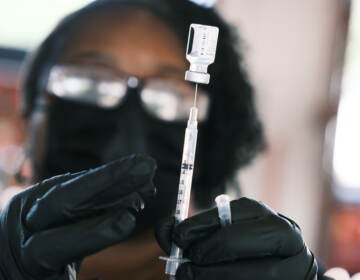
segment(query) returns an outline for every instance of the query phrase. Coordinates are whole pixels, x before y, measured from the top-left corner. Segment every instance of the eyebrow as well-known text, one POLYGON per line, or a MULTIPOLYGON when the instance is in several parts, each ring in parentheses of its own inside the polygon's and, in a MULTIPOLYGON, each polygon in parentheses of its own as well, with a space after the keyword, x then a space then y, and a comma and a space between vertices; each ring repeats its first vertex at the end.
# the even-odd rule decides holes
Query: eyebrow
POLYGON ((109 56, 106 54, 95 51, 88 51, 84 52, 81 52, 74 55, 75 60, 80 59, 88 59, 96 61, 94 62, 99 62, 110 66, 115 68, 117 66, 113 59, 109 56))
MULTIPOLYGON (((75 60, 76 59, 89 59, 104 65, 109 66, 114 69, 118 69, 118 66, 112 57, 104 53, 99 52, 95 51, 87 51, 85 52, 79 53, 74 55, 75 60)), ((183 74, 185 70, 185 69, 182 68, 174 65, 163 63, 165 64, 161 64, 157 65, 156 70, 156 74, 158 74, 162 76, 174 75, 179 74, 183 74)))
POLYGON ((176 74, 184 74, 185 69, 168 64, 160 64, 157 68, 158 72, 163 75, 176 74))

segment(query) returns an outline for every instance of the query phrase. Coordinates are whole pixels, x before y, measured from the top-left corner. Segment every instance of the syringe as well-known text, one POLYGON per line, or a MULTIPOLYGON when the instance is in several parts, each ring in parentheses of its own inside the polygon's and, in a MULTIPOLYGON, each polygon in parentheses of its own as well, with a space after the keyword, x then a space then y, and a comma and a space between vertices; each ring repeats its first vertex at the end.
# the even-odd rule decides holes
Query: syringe
MULTIPOLYGON (((190 200, 191 191, 192 179, 194 164, 198 130, 197 129, 197 112, 198 110, 196 106, 190 108, 190 113, 186 128, 183 152, 182 158, 180 179, 175 214, 175 224, 179 223, 188 217, 188 213, 190 200)), ((170 275, 170 279, 175 279, 175 275, 178 267, 183 261, 182 255, 182 251, 177 245, 173 243, 171 248, 171 252, 169 258, 163 258, 167 261, 165 271, 166 274, 170 275)))
MULTIPOLYGON (((175 215, 175 224, 179 223, 188 217, 193 173, 198 132, 197 127, 197 110, 196 103, 198 83, 209 84, 210 76, 207 72, 207 66, 214 62, 218 35, 218 27, 195 24, 191 24, 190 27, 187 48, 187 52, 186 56, 191 64, 189 69, 185 75, 185 79, 195 83, 195 92, 194 105, 190 108, 190 112, 185 133, 179 185, 175 215)), ((166 274, 170 275, 170 280, 175 280, 175 275, 178 267, 184 261, 182 251, 177 245, 173 243, 169 257, 159 257, 167 261, 165 271, 166 274)))

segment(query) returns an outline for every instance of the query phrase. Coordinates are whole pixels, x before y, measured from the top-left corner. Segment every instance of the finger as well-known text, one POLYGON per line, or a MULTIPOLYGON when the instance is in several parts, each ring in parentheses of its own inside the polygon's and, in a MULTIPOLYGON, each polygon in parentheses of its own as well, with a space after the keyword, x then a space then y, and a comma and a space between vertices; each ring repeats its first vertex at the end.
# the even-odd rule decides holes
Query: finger
POLYGON ((133 190, 126 193, 122 193, 119 195, 117 195, 122 186, 116 185, 107 187, 103 192, 89 200, 84 202, 77 206, 73 208, 71 212, 65 214, 66 219, 81 217, 89 215, 97 214, 98 211, 107 210, 108 208, 115 207, 123 206, 123 208, 129 207, 134 209, 136 211, 142 210, 145 206, 144 204, 147 198, 154 196, 156 192, 156 188, 152 182, 149 183, 140 187, 134 186, 133 190), (141 196, 144 203, 141 207, 133 207, 134 205, 128 198, 128 194, 133 194, 136 192, 140 196, 141 196))
POLYGON ((287 258, 272 257, 257 259, 251 259, 228 263, 221 263, 216 265, 206 266, 199 266, 192 263, 185 263, 180 266, 176 274, 176 280, 189 280, 193 279, 200 280, 216 280, 220 279, 225 280, 248 280, 261 279, 284 280, 312 280, 316 274, 317 270, 317 266, 314 258, 311 253, 304 247, 300 254, 287 258))
POLYGON ((89 255, 99 251, 124 239, 131 233, 135 226, 135 217, 128 211, 124 209, 118 209, 118 210, 75 223, 37 233, 28 239, 22 246, 23 261, 25 270, 30 271, 37 277, 44 277, 50 275, 62 270, 65 265, 83 258, 89 255))
POLYGON ((2 211, 8 212, 8 215, 16 215, 15 219, 19 218, 23 221, 27 214, 38 198, 44 195, 49 189, 53 187, 54 184, 58 184, 76 177, 84 172, 73 173, 73 174, 69 173, 55 176, 51 178, 42 181, 28 188, 14 196, 8 204, 7 208, 2 211), (11 211, 12 208, 15 211, 11 211))
POLYGON ((68 181, 58 184, 39 199, 36 202, 27 215, 26 219, 29 229, 35 232, 43 230, 51 226, 60 224, 88 215, 94 214, 101 209, 106 209, 110 207, 118 206, 124 196, 130 193, 144 189, 143 194, 148 194, 151 189, 153 194, 155 188, 152 183, 152 179, 156 167, 154 160, 148 157, 136 156, 130 156, 96 168, 68 181))
MULTIPOLYGON (((174 233, 174 239, 182 248, 186 248, 193 242, 197 240, 202 239, 216 230, 220 228, 220 226, 217 209, 215 208, 194 216, 183 221, 183 222, 176 226, 174 233)), ((241 221, 251 220, 255 220, 261 217, 272 215, 276 215, 276 213, 263 203, 250 199, 244 197, 234 201, 231 201, 232 223, 235 224, 241 221)))
POLYGON ((26 203, 31 207, 32 203, 38 198, 45 194, 49 189, 53 187, 53 186, 72 179, 82 174, 87 171, 79 171, 81 172, 73 173, 68 173, 59 175, 46 179, 31 186, 13 198, 16 199, 17 196, 26 197, 27 197, 27 199, 26 203))
POLYGON ((284 257, 292 256, 298 254, 303 248, 304 244, 299 229, 287 220, 276 215, 268 215, 256 219, 237 221, 237 223, 218 229, 206 237, 193 242, 192 245, 187 248, 186 255, 189 258, 195 263, 201 265, 206 265, 215 263, 233 261, 241 259, 260 258, 269 256, 284 257))
POLYGON ((155 228, 155 236, 161 248, 168 254, 170 254, 171 247, 172 241, 172 237, 175 221, 175 217, 171 217, 159 223, 155 228))

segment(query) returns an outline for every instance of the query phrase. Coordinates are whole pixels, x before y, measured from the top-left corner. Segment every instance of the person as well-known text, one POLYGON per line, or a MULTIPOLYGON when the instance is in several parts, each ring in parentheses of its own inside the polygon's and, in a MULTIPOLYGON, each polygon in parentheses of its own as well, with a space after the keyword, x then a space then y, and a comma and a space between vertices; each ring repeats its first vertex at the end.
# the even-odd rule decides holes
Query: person
POLYGON ((168 253, 172 241, 181 247, 189 261, 180 265, 176 279, 317 279, 317 264, 315 258, 302 239, 300 230, 296 223, 258 201, 242 198, 231 201, 232 225, 220 228, 216 210, 211 208, 215 196, 236 188, 233 179, 237 170, 246 165, 264 148, 263 130, 255 108, 253 90, 247 76, 233 30, 223 20, 214 9, 201 7, 189 1, 169 0, 98 0, 66 17, 41 44, 28 63, 23 85, 22 109, 28 124, 28 152, 32 168, 32 181, 36 184, 15 196, 0 214, 0 279, 75 279, 80 268, 79 279, 152 279, 164 277, 164 263, 158 260, 158 255, 165 255, 157 244, 168 253), (193 99, 194 87, 182 80, 187 66, 184 55, 189 25, 194 22, 220 27, 220 34, 215 65, 210 66, 211 84, 199 88, 199 140, 194 172, 190 217, 175 227, 171 216, 175 207, 185 126, 190 103, 193 99), (152 233, 155 227, 156 241, 152 233))

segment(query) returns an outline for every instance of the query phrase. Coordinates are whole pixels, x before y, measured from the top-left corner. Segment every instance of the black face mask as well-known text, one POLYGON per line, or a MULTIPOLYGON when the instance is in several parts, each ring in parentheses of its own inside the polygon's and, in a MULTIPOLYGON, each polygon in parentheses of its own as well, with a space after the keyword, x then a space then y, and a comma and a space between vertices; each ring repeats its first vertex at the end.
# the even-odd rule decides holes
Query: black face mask
MULTIPOLYGON (((147 212, 139 218, 139 228, 147 227, 160 218, 170 215, 175 209, 185 127, 186 123, 172 123, 155 119, 147 114, 143 108, 136 92, 129 92, 127 100, 116 109, 106 110, 82 104, 56 99, 48 105, 46 117, 45 150, 38 171, 40 178, 47 178, 62 173, 73 172, 95 167, 131 153, 140 153, 149 155, 157 161, 158 168, 154 180, 158 190, 157 200, 148 202, 147 212)), ((200 166, 195 167, 193 185, 197 182, 197 169, 200 170, 200 166)))

